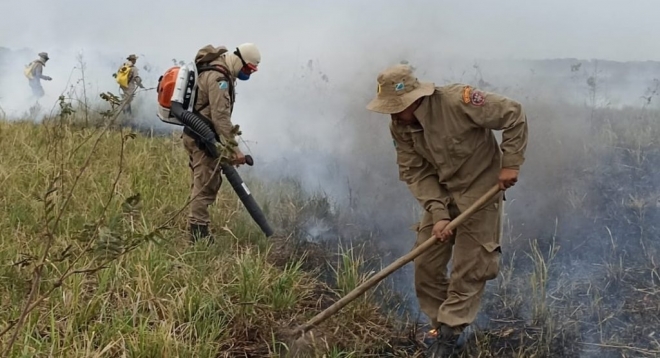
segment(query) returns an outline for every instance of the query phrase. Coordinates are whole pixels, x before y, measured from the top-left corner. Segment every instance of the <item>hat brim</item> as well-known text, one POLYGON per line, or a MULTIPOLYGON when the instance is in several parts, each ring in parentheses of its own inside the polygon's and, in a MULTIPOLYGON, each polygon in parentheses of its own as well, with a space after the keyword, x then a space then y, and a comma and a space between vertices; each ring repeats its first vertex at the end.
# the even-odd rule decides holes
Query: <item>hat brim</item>
POLYGON ((431 95, 435 91, 435 87, 434 83, 420 82, 420 86, 412 91, 403 95, 389 98, 379 98, 378 96, 369 103, 366 108, 371 111, 384 114, 392 114, 401 112, 407 108, 417 100, 422 97, 431 95))

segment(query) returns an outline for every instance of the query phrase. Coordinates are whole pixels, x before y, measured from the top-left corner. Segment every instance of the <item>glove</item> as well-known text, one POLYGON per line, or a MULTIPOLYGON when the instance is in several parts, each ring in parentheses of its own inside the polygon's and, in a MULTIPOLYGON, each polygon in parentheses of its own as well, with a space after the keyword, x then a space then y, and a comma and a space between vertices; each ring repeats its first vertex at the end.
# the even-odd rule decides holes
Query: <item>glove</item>
POLYGON ((43 79, 47 81, 51 81, 52 79, 52 78, 48 76, 44 76, 44 78, 43 79))

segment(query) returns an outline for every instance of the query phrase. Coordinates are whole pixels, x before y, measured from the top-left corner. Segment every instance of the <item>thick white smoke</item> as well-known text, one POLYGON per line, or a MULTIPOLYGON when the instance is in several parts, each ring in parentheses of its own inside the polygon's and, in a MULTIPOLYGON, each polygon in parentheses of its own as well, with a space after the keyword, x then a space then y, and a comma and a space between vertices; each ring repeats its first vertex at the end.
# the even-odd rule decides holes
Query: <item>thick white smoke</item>
MULTIPOLYGON (((310 191, 322 190, 338 205, 352 205, 352 212, 366 229, 376 231, 380 241, 397 255, 411 248, 415 235, 407 228, 418 219, 419 208, 403 183, 399 182, 387 117, 368 112, 365 107, 375 93, 377 72, 404 59, 414 66, 420 79, 441 84, 461 82, 500 92, 521 101, 528 111, 530 126, 530 146, 519 184, 507 194, 508 221, 516 232, 543 237, 554 234, 555 222, 566 202, 592 190, 596 183, 579 180, 576 168, 606 167, 606 156, 597 150, 584 155, 597 141, 586 142, 594 129, 586 120, 592 108, 641 107, 660 76, 660 63, 645 60, 660 60, 655 34, 660 32, 657 0, 639 0, 634 6, 621 2, 551 0, 494 2, 416 1, 257 1, 223 2, 200 0, 185 2, 147 0, 102 2, 78 0, 36 1, 4 2, 0 4, 0 53, 0 106, 10 119, 24 117, 34 103, 29 100, 30 90, 21 70, 43 50, 51 55, 43 74, 53 77, 53 82, 42 82, 47 95, 39 101, 45 115, 81 76, 79 58, 85 63, 85 86, 90 99, 100 105, 99 92, 120 93, 111 75, 130 53, 136 53, 145 87, 155 87, 158 77, 176 60, 191 61, 199 48, 207 44, 224 45, 231 49, 242 42, 253 42, 262 49, 262 65, 248 82, 239 82, 233 122, 242 126, 245 152, 254 155, 256 166, 239 170, 268 182, 292 176, 310 191)), ((163 130, 175 129, 157 120, 155 91, 138 93, 135 103, 136 121, 141 127, 163 130)), ((592 235, 576 229, 595 226, 594 221, 573 215, 558 232, 581 242, 592 235)), ((593 265, 601 251, 597 250, 571 268, 576 272, 593 265)), ((311 234, 322 235, 326 228, 322 223, 309 229, 311 234)), ((657 99, 646 109, 658 109, 657 99)))

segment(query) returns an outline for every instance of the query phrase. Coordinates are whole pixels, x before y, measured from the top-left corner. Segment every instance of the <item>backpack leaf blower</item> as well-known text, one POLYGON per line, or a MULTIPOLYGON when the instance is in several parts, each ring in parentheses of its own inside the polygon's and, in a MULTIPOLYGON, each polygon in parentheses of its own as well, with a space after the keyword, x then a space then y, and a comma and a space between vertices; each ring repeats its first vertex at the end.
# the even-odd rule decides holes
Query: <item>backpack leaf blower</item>
MULTIPOLYGON (((170 68, 159 80, 157 89, 159 102, 159 108, 158 117, 164 122, 171 124, 183 126, 197 137, 198 142, 209 155, 214 158, 220 158, 217 145, 225 146, 209 124, 210 120, 197 113, 193 112, 197 87, 198 70, 195 64, 191 64, 170 68)), ((233 165, 220 160, 220 166, 224 175, 255 222, 267 237, 271 237, 274 233, 260 207, 233 165)), ((251 166, 254 164, 252 157, 247 154, 246 163, 251 166)))

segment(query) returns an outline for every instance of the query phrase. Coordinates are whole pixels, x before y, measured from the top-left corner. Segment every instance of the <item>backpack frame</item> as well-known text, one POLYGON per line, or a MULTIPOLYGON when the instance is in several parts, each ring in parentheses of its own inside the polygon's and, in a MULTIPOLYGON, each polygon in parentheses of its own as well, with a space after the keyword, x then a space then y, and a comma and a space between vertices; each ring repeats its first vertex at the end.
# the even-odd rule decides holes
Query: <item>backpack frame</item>
POLYGON ((181 122, 170 113, 171 101, 181 103, 185 110, 192 112, 198 112, 208 107, 211 103, 206 103, 198 110, 194 109, 197 99, 199 77, 203 72, 212 71, 216 71, 222 73, 229 86, 230 99, 232 111, 235 98, 234 84, 228 71, 224 66, 218 65, 200 64, 191 63, 184 65, 171 68, 163 75, 159 77, 157 88, 157 93, 159 97, 159 104, 158 118, 165 123, 184 126, 181 122), (164 90, 163 80, 171 71, 178 70, 174 84, 172 84, 170 75, 170 82, 165 84, 165 86, 173 87, 171 98, 160 98, 164 90))

